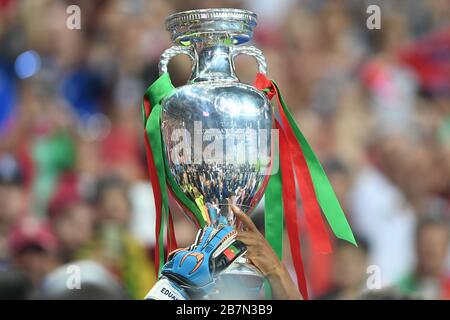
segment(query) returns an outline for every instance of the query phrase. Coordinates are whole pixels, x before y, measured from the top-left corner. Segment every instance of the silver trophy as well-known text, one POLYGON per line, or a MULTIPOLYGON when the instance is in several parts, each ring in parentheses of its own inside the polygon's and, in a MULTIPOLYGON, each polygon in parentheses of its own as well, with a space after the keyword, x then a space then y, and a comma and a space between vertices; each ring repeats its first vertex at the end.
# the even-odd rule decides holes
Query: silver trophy
MULTIPOLYGON (((162 54, 159 66, 161 74, 167 71, 168 62, 175 56, 181 54, 187 55, 192 60, 192 73, 190 79, 186 85, 176 88, 173 93, 162 101, 162 133, 165 156, 173 178, 183 191, 199 208, 208 225, 228 224, 235 226, 235 219, 229 205, 233 204, 249 215, 262 197, 270 169, 272 146, 271 131, 273 124, 272 107, 264 94, 251 85, 240 82, 235 73, 234 60, 237 55, 245 54, 254 57, 258 64, 260 73, 266 73, 266 63, 262 52, 255 47, 242 44, 251 40, 257 21, 256 14, 245 10, 231 9, 202 9, 182 12, 171 15, 166 19, 166 26, 171 35, 174 45, 162 54)), ((219 282, 222 282, 221 298, 238 298, 238 287, 259 291, 263 278, 259 270, 242 256, 232 264, 221 276, 219 282)))

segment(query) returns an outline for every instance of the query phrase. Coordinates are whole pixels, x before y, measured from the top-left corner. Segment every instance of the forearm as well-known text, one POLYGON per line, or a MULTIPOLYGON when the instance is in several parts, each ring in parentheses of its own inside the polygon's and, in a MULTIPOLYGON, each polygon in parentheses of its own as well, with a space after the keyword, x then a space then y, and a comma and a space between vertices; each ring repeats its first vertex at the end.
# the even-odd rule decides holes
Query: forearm
POLYGON ((304 300, 291 278, 286 268, 283 263, 279 262, 272 272, 269 273, 266 277, 269 282, 271 286, 272 292, 272 298, 275 300, 304 300))

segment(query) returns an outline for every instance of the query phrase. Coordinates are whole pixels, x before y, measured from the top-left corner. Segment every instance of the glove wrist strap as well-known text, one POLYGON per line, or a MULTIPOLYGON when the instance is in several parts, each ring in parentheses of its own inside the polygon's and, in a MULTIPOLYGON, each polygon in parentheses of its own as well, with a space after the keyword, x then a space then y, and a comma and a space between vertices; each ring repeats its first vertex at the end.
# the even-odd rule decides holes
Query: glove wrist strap
POLYGON ((189 298, 185 292, 174 283, 168 279, 163 276, 153 287, 149 292, 145 298, 147 300, 188 300, 189 298))

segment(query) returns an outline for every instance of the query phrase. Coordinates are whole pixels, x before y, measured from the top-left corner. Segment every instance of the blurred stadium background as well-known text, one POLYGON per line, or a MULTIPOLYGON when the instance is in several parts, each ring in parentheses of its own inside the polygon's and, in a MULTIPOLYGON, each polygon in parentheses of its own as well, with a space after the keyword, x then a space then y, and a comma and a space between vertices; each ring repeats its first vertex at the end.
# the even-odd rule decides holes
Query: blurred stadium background
MULTIPOLYGON (((268 61, 270 77, 278 82, 299 124, 323 163, 357 236, 359 248, 336 242, 333 255, 319 255, 310 251, 307 236, 302 235, 304 258, 310 291, 314 299, 400 299, 405 298, 450 299, 449 214, 450 182, 450 1, 446 0, 332 0, 233 0, 229 1, 177 0, 78 0, 0 0, 0 299, 79 298, 141 299, 154 282, 153 256, 154 208, 146 170, 140 104, 144 89, 156 79, 159 54, 172 44, 164 26, 164 19, 173 12, 197 8, 220 7, 244 8, 256 12, 260 18, 253 43, 263 50, 268 61), (81 7, 82 30, 66 29, 67 5, 77 4, 81 7), (381 30, 368 30, 366 9, 371 3, 381 6, 381 30), (67 290, 71 264, 81 269, 82 290, 67 290), (373 284, 373 275, 380 275, 382 290, 368 290, 367 279, 373 284)), ((190 68, 188 58, 173 59, 169 69, 176 86, 186 82, 190 68)), ((179 244, 189 244, 195 233, 193 227, 180 215, 176 215, 175 222, 179 244)), ((236 68, 242 81, 251 83, 257 70, 251 58, 239 57, 236 68)), ((253 217, 261 224, 261 208, 253 217)))

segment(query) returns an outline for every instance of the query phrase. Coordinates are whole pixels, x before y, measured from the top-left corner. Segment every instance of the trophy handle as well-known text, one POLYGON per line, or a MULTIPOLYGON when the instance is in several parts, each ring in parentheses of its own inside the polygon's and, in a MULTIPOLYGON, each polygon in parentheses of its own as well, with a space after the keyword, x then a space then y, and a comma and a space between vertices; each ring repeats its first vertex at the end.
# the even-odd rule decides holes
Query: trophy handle
POLYGON ((233 48, 232 55, 233 64, 234 64, 234 60, 236 56, 243 54, 245 54, 251 56, 255 58, 258 64, 258 68, 260 73, 265 74, 267 73, 267 64, 264 56, 262 51, 259 49, 253 46, 238 46, 233 48))
POLYGON ((160 58, 159 67, 159 74, 161 75, 166 72, 167 72, 169 63, 172 58, 180 54, 184 54, 188 56, 191 60, 193 65, 192 70, 194 69, 196 59, 195 56, 195 52, 191 46, 172 46, 172 47, 168 49, 163 52, 160 58))

